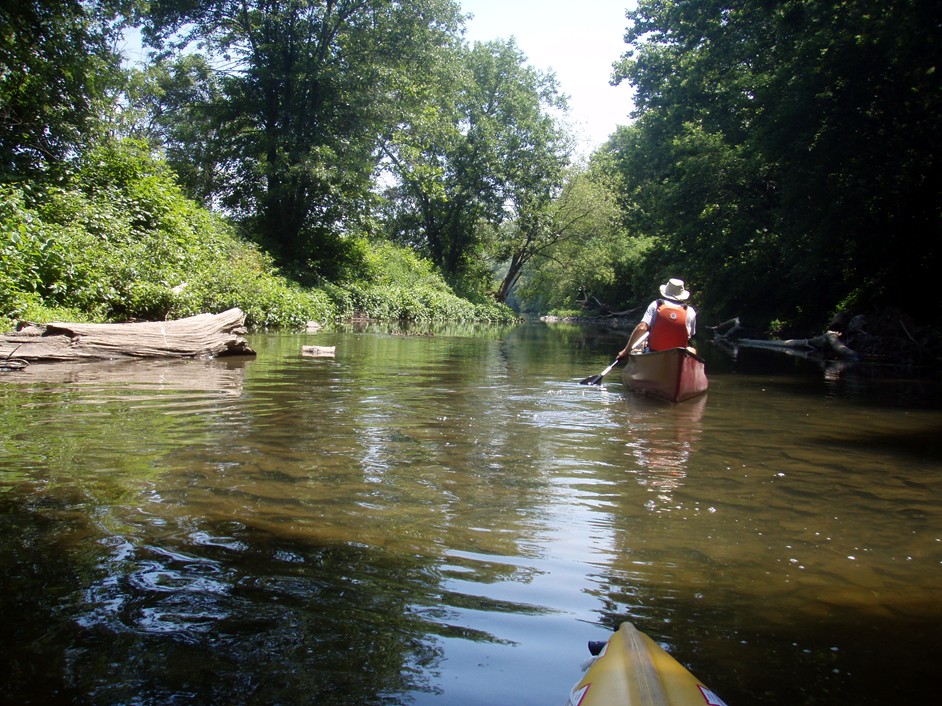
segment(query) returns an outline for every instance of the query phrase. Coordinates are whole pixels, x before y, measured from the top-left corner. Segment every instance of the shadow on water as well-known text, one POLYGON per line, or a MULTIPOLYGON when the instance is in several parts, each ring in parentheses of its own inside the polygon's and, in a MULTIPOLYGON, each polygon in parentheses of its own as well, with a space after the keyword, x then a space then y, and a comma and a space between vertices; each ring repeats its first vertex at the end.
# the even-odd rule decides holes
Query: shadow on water
MULTIPOLYGON (((254 533, 248 526, 213 529, 204 523, 180 546, 170 538, 142 545, 116 534, 57 539, 95 544, 98 548, 31 546, 46 559, 39 567, 24 557, 4 561, 5 579, 15 583, 15 604, 6 593, 3 604, 7 628, 3 638, 5 703, 42 703, 379 703, 379 693, 428 688, 420 674, 441 656, 427 637, 428 629, 405 605, 429 590, 421 561, 410 567, 364 548, 340 545, 317 547, 254 533)), ((33 517, 20 518, 18 526, 28 528, 33 517)))
POLYGON ((942 644, 942 526, 937 509, 942 483, 939 450, 940 407, 926 389, 909 405, 897 386, 789 361, 707 356, 712 388, 702 397, 674 406, 624 393, 616 370, 600 388, 580 386, 578 380, 607 366, 626 332, 575 326, 530 325, 487 329, 358 327, 309 335, 257 336, 257 360, 92 366, 0 381, 0 519, 0 612, 4 617, 0 669, 5 703, 563 704, 591 641, 628 619, 653 637, 732 705, 921 703, 933 692, 934 658, 942 644), (301 345, 336 345, 336 358, 304 359, 301 345))

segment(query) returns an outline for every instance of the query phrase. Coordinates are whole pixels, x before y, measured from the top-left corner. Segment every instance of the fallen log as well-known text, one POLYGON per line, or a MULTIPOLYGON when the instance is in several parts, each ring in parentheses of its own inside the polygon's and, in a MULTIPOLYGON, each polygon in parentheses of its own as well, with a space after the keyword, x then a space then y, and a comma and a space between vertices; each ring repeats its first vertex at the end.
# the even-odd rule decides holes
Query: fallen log
POLYGON ((740 331, 744 330, 740 323, 739 317, 735 317, 733 318, 709 328, 713 330, 715 339, 730 339, 735 337, 740 331))
POLYGON ((0 335, 0 358, 10 357, 31 362, 49 362, 107 360, 126 358, 205 358, 236 355, 256 355, 243 337, 245 316, 240 309, 234 308, 218 314, 203 314, 173 321, 114 324, 51 323, 43 326, 31 325, 15 333, 0 335))
POLYGON ((821 335, 813 338, 778 340, 740 339, 735 340, 735 345, 742 347, 763 348, 781 350, 823 351, 828 349, 840 357, 849 360, 855 360, 859 358, 859 354, 841 342, 839 332, 829 331, 821 335))

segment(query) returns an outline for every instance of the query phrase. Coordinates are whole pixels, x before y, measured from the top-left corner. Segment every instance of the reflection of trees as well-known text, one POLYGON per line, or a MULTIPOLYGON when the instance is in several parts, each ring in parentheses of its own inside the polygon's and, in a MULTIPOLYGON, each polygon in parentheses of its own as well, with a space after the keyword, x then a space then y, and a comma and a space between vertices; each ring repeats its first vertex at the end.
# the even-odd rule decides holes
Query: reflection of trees
POLYGON ((193 522, 192 528, 176 527, 166 536, 150 536, 148 544, 130 545, 115 553, 102 578, 88 590, 86 613, 81 617, 91 634, 85 639, 90 650, 75 660, 84 673, 102 675, 98 661, 111 660, 122 665, 120 672, 101 684, 86 684, 95 701, 125 703, 144 697, 145 702, 166 703, 187 694, 200 703, 380 703, 380 695, 424 688, 421 671, 434 665, 440 654, 425 638, 425 624, 407 609, 412 596, 429 593, 438 579, 424 569, 424 560, 393 557, 379 549, 351 544, 320 545, 237 523, 193 522))
MULTIPOLYGON (((533 569, 498 557, 527 555, 541 526, 541 466, 530 459, 533 428, 516 420, 512 368, 524 360, 505 339, 369 335, 345 340, 334 360, 303 360, 299 354, 303 337, 279 336, 241 371, 236 397, 220 397, 206 374, 197 389, 158 387, 143 379, 131 387, 112 381, 70 382, 68 408, 50 416, 71 422, 52 440, 58 496, 76 493, 91 511, 66 518, 85 539, 60 548, 62 573, 74 577, 55 600, 60 606, 50 631, 63 635, 53 649, 69 653, 68 677, 75 692, 100 702, 168 701, 185 696, 202 703, 378 703, 409 691, 426 689, 442 650, 435 637, 502 642, 501 638, 474 627, 474 612, 538 614, 545 608, 475 594, 473 584, 529 581, 533 569), (101 473, 83 474, 87 461, 101 473)), ((46 682, 38 680, 38 694, 48 696, 46 682)))
POLYGON ((86 388, 97 387, 103 390, 110 387, 117 396, 129 390, 163 392, 174 390, 184 393, 213 392, 234 397, 241 393, 245 369, 253 360, 247 357, 225 357, 213 359, 151 359, 102 361, 34 364, 14 376, 5 376, 2 381, 11 383, 78 386, 86 388))
POLYGON ((242 372, 237 366, 213 361, 140 362, 137 366, 128 364, 34 365, 23 374, 4 379, 0 392, 0 437, 5 469, 0 475, 0 512, 4 525, 0 547, 0 608, 5 629, 0 640, 0 677, 7 700, 36 703, 85 701, 101 678, 119 682, 128 655, 118 650, 96 650, 102 644, 114 644, 114 634, 101 643, 102 634, 79 624, 86 607, 87 590, 107 572, 100 557, 109 555, 112 533, 128 526, 117 518, 111 508, 138 501, 144 491, 160 481, 162 461, 174 450, 174 433, 185 420, 190 434, 199 434, 200 423, 193 410, 215 407, 221 393, 228 400, 241 386, 242 372))
MULTIPOLYGON (((37 434, 8 445, 26 465, 44 464, 54 480, 45 494, 65 507, 41 534, 41 553, 57 557, 57 567, 43 567, 38 583, 52 576, 54 611, 30 607, 20 626, 41 615, 56 643, 47 649, 63 661, 70 689, 96 702, 165 701, 186 697, 202 703, 380 703, 430 686, 446 638, 503 643, 505 639, 480 628, 480 613, 541 614, 547 608, 498 598, 482 584, 531 582, 537 569, 511 557, 538 557, 555 497, 548 475, 562 463, 581 463, 584 449, 574 446, 597 423, 577 385, 572 400, 547 395, 547 381, 559 374, 550 361, 572 343, 569 332, 549 333, 545 327, 519 327, 504 335, 483 337, 317 334, 317 342, 338 346, 335 359, 303 359, 299 352, 310 336, 271 336, 257 342, 258 357, 233 373, 235 385, 219 385, 208 368, 191 385, 166 383, 162 373, 129 385, 113 380, 50 382, 47 398, 31 387, 32 416, 50 420, 49 450, 32 449, 37 434), (567 423, 556 438, 546 439, 541 426, 554 427, 567 423), (59 524, 73 528, 67 540, 59 524)), ((28 549, 4 543, 14 565, 28 565, 28 549)), ((58 685, 31 678, 41 701, 58 685)), ((27 693, 27 680, 19 677, 13 692, 27 693)), ((2 599, 12 612, 16 593, 2 599)))
POLYGON ((530 506, 530 490, 539 485, 538 471, 528 460, 532 439, 516 418, 515 385, 501 341, 482 338, 421 337, 374 335, 344 339, 335 361, 304 361, 287 356, 267 368, 258 366, 247 394, 257 400, 258 409, 229 431, 231 443, 220 444, 228 461, 237 460, 235 469, 222 461, 216 471, 241 478, 239 491, 253 495, 272 496, 271 512, 278 516, 281 484, 290 481, 304 510, 295 521, 301 530, 334 541, 357 541, 398 551, 421 550, 439 554, 442 546, 463 546, 469 550, 515 556, 520 539, 532 534, 532 520, 516 510, 530 506), (266 387, 267 380, 277 380, 277 387, 266 387))

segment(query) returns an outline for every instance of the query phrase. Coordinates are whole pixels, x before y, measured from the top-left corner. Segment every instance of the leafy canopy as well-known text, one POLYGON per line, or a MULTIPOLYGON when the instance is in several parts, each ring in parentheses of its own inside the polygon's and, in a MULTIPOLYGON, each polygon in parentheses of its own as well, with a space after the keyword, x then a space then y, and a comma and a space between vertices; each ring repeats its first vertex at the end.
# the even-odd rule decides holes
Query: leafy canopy
POLYGON ((192 153, 191 183, 199 184, 241 219, 286 262, 307 263, 327 274, 335 237, 355 229, 369 209, 371 184, 380 137, 415 101, 429 66, 437 63, 439 53, 456 43, 460 17, 457 4, 449 0, 416 0, 406 3, 383 0, 212 0, 155 0, 151 4, 145 36, 150 43, 178 56, 188 47, 199 46, 213 72, 200 77, 178 64, 171 70, 184 79, 201 79, 206 88, 185 87, 184 95, 193 97, 184 111, 170 113, 162 128, 162 137, 177 162, 192 153))
POLYGON ((682 271, 719 313, 739 316, 746 308, 760 320, 779 317, 810 325, 809 317, 823 318, 838 306, 902 305, 932 294, 931 284, 941 265, 938 234, 942 225, 942 163, 937 117, 942 111, 942 92, 938 91, 939 17, 935 0, 766 0, 759 2, 642 0, 628 13, 627 50, 614 76, 635 86, 636 122, 614 135, 607 147, 623 180, 627 225, 634 233, 654 239, 646 264, 656 278, 682 271), (915 247, 919 257, 905 256, 915 247))

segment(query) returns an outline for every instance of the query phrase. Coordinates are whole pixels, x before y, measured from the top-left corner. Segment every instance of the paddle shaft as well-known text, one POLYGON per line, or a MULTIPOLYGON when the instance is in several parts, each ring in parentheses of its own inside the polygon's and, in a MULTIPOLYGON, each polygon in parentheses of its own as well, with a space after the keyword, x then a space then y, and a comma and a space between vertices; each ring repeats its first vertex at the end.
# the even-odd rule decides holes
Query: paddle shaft
MULTIPOLYGON (((585 385, 599 385, 604 377, 616 366, 620 359, 621 358, 616 358, 611 364, 598 375, 588 377, 581 381, 580 384, 585 385)), ((649 331, 645 331, 635 343, 633 350, 642 344, 649 337, 649 331)))

